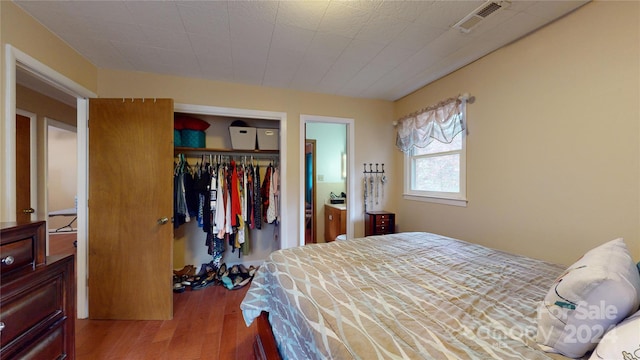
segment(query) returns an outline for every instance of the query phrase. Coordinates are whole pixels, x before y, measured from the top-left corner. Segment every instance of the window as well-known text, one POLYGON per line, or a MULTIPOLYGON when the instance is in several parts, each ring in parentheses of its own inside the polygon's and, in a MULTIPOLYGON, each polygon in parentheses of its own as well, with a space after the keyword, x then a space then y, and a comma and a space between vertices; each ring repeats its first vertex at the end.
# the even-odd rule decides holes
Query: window
POLYGON ((465 132, 463 131, 456 135, 450 143, 445 143, 435 140, 424 148, 414 147, 405 155, 405 197, 416 200, 432 201, 457 205, 466 205, 465 156, 465 145, 466 139, 465 132))
POLYGON ((466 118, 466 103, 468 96, 448 99, 436 105, 405 117, 397 122, 397 131, 396 146, 405 153, 404 194, 405 199, 429 201, 455 205, 466 206, 466 118))

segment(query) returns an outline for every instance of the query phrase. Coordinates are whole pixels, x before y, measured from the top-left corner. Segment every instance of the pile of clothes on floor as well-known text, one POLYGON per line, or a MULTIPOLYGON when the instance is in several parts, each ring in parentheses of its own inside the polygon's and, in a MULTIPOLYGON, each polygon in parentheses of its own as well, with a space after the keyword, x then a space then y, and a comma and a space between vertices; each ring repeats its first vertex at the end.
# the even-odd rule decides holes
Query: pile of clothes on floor
POLYGON ((235 290, 243 287, 249 284, 254 275, 257 268, 252 265, 248 268, 241 264, 232 265, 229 269, 225 263, 217 267, 211 263, 203 264, 198 272, 196 267, 192 265, 186 265, 183 269, 177 270, 173 270, 173 288, 174 292, 180 293, 185 291, 186 287, 190 287, 192 291, 205 288, 212 285, 221 285, 230 290, 235 290))

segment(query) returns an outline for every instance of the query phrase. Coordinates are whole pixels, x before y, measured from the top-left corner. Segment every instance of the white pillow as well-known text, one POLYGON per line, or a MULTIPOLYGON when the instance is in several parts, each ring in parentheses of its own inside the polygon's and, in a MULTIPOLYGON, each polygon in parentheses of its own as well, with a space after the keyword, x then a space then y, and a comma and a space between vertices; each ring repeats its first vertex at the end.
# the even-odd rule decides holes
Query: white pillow
POLYGON ((606 333, 602 340, 601 340, 592 354, 589 360, 630 359, 636 359, 640 358, 640 310, 623 321, 613 329, 606 333))
POLYGON ((577 358, 594 349, 598 342, 607 331, 638 309, 640 305, 640 275, 627 247, 622 238, 617 238, 587 252, 575 263, 568 268, 554 283, 545 298, 538 307, 538 324, 536 340, 543 350, 562 354, 568 357, 577 358))

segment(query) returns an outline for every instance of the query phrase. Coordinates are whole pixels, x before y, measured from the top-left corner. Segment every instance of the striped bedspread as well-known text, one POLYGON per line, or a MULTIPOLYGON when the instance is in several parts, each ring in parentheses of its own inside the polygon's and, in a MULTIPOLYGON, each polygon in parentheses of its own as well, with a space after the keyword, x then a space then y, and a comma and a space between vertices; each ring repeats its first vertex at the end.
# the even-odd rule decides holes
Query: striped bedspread
POLYGON ((273 252, 259 269, 241 306, 245 322, 249 325, 263 310, 268 311, 280 353, 286 359, 545 359, 556 358, 537 349, 535 343, 537 305, 564 267, 433 234, 416 232, 378 236, 310 245, 273 252))

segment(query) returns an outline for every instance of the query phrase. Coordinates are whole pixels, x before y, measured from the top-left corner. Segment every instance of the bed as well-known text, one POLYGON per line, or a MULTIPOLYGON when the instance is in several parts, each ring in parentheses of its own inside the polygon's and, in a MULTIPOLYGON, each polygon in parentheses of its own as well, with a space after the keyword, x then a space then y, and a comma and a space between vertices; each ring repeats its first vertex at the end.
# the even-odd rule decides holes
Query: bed
POLYGON ((324 244, 314 244, 273 252, 257 272, 240 307, 247 325, 258 320, 261 334, 256 342, 257 350, 266 358, 305 359, 567 359, 562 356, 541 351, 535 341, 537 308, 549 290, 550 286, 567 267, 499 251, 474 244, 430 233, 412 232, 362 238, 324 244), (274 355, 263 355, 271 348, 274 355), (275 345, 269 341, 271 335, 275 340, 275 345))

